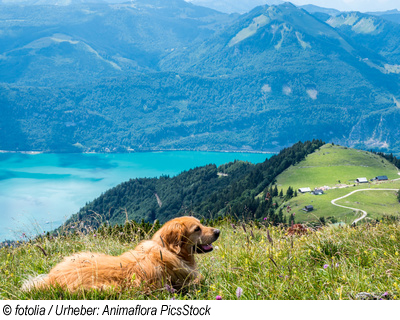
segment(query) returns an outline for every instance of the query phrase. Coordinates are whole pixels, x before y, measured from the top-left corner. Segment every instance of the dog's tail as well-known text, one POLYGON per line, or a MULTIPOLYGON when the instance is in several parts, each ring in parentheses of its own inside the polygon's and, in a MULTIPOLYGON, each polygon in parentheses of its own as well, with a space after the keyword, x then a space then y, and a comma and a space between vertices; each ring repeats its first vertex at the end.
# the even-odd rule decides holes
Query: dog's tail
POLYGON ((40 274, 42 275, 35 276, 31 276, 27 279, 25 281, 22 286, 21 290, 26 292, 29 291, 30 291, 35 288, 38 289, 47 286, 48 275, 46 274, 40 274))

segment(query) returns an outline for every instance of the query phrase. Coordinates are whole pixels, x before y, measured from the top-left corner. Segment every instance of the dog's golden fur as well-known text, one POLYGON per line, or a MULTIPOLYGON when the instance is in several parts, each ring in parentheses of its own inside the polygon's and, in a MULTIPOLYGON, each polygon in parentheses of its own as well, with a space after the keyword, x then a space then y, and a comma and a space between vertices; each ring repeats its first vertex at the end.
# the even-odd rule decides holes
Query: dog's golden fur
POLYGON ((99 253, 84 252, 76 254, 66 258, 52 269, 47 276, 43 276, 29 281, 23 286, 23 290, 29 290, 33 288, 44 288, 58 285, 73 291, 81 289, 116 287, 145 286, 149 288, 159 288, 168 283, 177 289, 192 281, 198 282, 202 278, 196 267, 194 254, 212 251, 211 243, 219 237, 219 230, 204 226, 194 217, 180 217, 167 222, 162 228, 155 233, 151 240, 141 242, 135 249, 118 256, 111 256, 99 253))

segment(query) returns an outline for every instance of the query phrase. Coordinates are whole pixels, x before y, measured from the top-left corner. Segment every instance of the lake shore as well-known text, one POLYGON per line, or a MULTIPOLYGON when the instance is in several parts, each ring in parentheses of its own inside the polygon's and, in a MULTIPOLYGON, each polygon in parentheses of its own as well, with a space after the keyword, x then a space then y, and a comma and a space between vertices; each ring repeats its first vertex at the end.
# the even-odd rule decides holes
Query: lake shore
POLYGON ((132 150, 125 152, 97 152, 93 151, 81 152, 69 152, 35 151, 18 151, 0 150, 0 153, 7 154, 7 153, 14 154, 26 154, 30 155, 43 154, 123 154, 155 152, 205 152, 214 153, 212 152, 219 153, 240 153, 263 154, 275 154, 279 151, 271 151, 249 150, 212 150, 190 149, 150 149, 148 150, 132 150))

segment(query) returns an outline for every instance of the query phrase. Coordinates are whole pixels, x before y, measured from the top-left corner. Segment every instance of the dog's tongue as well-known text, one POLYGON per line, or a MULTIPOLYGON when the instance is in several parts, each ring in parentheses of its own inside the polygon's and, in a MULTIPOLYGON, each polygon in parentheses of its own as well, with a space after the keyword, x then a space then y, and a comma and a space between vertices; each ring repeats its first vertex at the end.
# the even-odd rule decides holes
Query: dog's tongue
POLYGON ((201 249, 204 251, 208 251, 212 249, 213 248, 212 245, 201 245, 201 249))

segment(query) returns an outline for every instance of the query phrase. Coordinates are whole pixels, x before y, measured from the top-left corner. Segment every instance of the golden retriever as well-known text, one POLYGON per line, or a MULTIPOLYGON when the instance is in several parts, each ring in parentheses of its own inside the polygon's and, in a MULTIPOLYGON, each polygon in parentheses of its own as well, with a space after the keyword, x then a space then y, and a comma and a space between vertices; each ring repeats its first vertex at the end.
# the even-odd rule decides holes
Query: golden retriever
POLYGON ((58 285, 71 291, 94 288, 99 289, 111 287, 127 287, 143 285, 148 288, 160 288, 168 284, 177 289, 191 282, 199 282, 202 277, 197 270, 194 254, 199 253, 206 253, 213 250, 212 243, 217 240, 220 234, 220 230, 202 225, 199 220, 193 217, 185 216, 171 220, 155 233, 151 240, 142 241, 135 249, 124 253, 119 256, 111 256, 106 254, 86 252, 78 253, 66 258, 52 269, 48 275, 42 275, 33 279, 26 281, 22 289, 27 291, 33 288, 44 288, 58 285))

